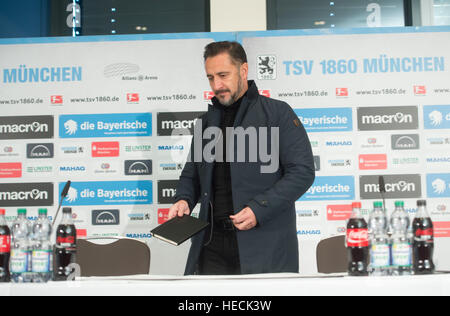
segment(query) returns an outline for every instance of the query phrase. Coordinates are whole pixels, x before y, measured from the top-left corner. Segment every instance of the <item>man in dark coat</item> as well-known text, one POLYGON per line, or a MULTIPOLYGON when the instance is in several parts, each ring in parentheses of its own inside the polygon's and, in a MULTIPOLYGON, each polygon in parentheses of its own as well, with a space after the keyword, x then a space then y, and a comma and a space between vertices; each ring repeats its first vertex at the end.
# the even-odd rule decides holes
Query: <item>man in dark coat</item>
POLYGON ((259 95, 258 89, 253 81, 247 81, 248 73, 247 57, 241 45, 235 42, 217 42, 207 45, 204 53, 206 74, 215 95, 207 113, 197 120, 189 156, 177 187, 176 202, 169 211, 169 217, 189 215, 197 203, 201 203, 199 218, 210 222, 210 227, 193 237, 185 274, 243 274, 289 272, 299 272, 299 261, 295 203, 313 184, 315 176, 314 160, 309 140, 305 130, 292 108, 286 103, 259 95))

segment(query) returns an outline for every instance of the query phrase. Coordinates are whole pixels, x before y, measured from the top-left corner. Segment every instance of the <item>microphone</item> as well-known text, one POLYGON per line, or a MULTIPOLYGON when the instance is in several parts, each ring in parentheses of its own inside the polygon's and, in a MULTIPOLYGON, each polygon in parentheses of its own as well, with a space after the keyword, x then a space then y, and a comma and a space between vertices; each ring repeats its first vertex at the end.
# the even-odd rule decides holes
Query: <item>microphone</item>
POLYGON ((385 199, 386 189, 385 181, 383 176, 379 176, 379 190, 383 200, 383 206, 386 211, 386 203, 385 199))
POLYGON ((52 226, 54 226, 57 217, 64 200, 67 196, 71 185, 71 181, 67 181, 66 185, 65 186, 62 191, 61 196, 61 200, 58 207, 56 214, 53 220, 52 226))

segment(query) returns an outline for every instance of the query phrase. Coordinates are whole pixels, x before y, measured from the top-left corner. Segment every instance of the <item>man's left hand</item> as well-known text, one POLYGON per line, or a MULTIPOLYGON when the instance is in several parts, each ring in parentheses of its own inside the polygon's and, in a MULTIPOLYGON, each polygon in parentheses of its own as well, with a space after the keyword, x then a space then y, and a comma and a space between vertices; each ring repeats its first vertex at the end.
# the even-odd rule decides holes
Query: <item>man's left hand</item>
POLYGON ((257 220, 255 215, 252 210, 248 207, 247 207, 243 209, 243 210, 236 214, 231 216, 230 217, 235 227, 239 230, 244 231, 249 230, 253 228, 257 225, 257 220))

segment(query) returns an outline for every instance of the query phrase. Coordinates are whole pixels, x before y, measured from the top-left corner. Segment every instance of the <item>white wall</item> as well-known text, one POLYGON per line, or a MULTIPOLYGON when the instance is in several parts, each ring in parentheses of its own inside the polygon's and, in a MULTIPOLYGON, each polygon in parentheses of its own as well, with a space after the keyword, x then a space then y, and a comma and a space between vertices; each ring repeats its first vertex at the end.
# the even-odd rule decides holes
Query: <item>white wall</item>
POLYGON ((211 0, 211 32, 223 32, 246 31, 258 31, 267 29, 266 12, 266 0, 211 0))
MULTIPOLYGON (((266 0, 211 0, 211 4, 210 8, 211 14, 211 32, 223 32, 246 31, 252 31, 267 30, 267 13, 266 0)), ((434 13, 433 0, 418 0, 413 2, 415 15, 414 26, 425 26, 434 25, 434 13)))
POLYGON ((430 26, 434 25, 434 11, 433 0, 421 0, 420 6, 421 12, 421 16, 422 20, 421 22, 421 26, 430 26))

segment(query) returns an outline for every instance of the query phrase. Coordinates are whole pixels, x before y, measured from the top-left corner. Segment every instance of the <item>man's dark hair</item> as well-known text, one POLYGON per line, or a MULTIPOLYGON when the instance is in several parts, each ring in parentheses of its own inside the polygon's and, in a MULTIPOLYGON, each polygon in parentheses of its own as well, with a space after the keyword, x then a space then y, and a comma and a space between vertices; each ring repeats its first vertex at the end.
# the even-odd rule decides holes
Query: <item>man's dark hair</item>
POLYGON ((215 42, 208 44, 205 48, 204 57, 205 63, 208 58, 216 56, 223 53, 227 53, 231 56, 232 62, 239 65, 247 62, 247 56, 245 51, 241 44, 237 42, 221 41, 223 42, 215 42))

